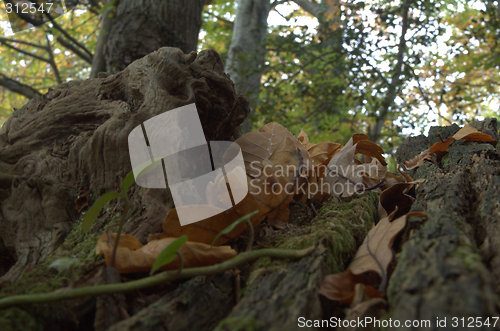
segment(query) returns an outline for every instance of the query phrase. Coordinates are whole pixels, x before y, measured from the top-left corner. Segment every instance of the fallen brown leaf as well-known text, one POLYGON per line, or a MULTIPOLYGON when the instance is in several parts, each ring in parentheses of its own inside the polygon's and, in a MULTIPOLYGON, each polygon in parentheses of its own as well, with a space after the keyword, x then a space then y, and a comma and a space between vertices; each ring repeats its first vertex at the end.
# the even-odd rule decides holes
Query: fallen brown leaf
POLYGON ((452 137, 457 140, 461 139, 478 142, 494 142, 495 140, 491 135, 479 131, 473 127, 469 125, 466 125, 458 131, 452 137))
POLYGON ((377 225, 370 230, 348 268, 355 275, 361 275, 370 272, 374 272, 381 278, 381 288, 385 289, 388 280, 387 269, 393 257, 392 245, 397 235, 406 226, 407 215, 404 215, 390 222, 388 217, 381 219, 377 225))
POLYGON ((402 178, 401 176, 388 172, 386 172, 386 174, 384 178, 384 188, 388 188, 398 183, 400 183, 404 182, 403 176, 402 178))
MULTIPOLYGON (((384 318, 387 314, 387 303, 384 299, 380 298, 370 298, 366 300, 356 304, 345 310, 345 320, 355 321, 364 320, 368 317, 379 320, 384 318)), ((361 329, 355 326, 351 327, 350 326, 346 327, 340 327, 336 330, 345 331, 353 331, 361 329)), ((372 327, 362 328, 365 330, 378 330, 378 328, 372 327)), ((350 325, 357 325, 354 323, 350 325)))
POLYGON ((310 143, 308 136, 302 129, 297 138, 300 143, 304 146, 309 153, 309 156, 315 168, 321 165, 327 165, 331 158, 337 151, 341 149, 342 145, 337 143, 331 142, 323 142, 316 144, 310 143))
MULTIPOLYGON (((153 264, 157 256, 172 242, 177 238, 165 237, 152 240, 143 246, 134 236, 123 234, 119 238, 114 267, 121 273, 148 272, 153 264)), ((232 258, 238 253, 229 246, 212 247, 203 243, 188 241, 178 250, 183 259, 183 267, 195 267, 211 265, 232 258)), ((97 254, 103 254, 107 265, 109 266, 116 237, 116 233, 104 233, 98 240, 96 248, 97 254)), ((176 269, 180 267, 179 259, 177 258, 161 269, 176 269)))
POLYGON ((443 141, 434 143, 433 145, 412 159, 403 163, 406 169, 409 170, 416 168, 422 165, 426 161, 435 161, 439 157, 446 153, 448 148, 453 141, 458 140, 464 140, 476 142, 495 142, 496 140, 490 135, 486 133, 480 132, 476 129, 470 125, 466 125, 458 131, 452 136, 443 141))
POLYGON ((406 170, 411 170, 421 166, 425 161, 432 161, 436 160, 436 155, 432 150, 428 149, 422 152, 412 159, 405 162, 403 164, 406 170))
POLYGON ((411 189, 414 185, 414 183, 398 183, 385 190, 380 194, 379 203, 384 209, 387 215, 393 213, 397 209, 393 217, 397 218, 409 212, 413 203, 414 198, 407 194, 411 189))

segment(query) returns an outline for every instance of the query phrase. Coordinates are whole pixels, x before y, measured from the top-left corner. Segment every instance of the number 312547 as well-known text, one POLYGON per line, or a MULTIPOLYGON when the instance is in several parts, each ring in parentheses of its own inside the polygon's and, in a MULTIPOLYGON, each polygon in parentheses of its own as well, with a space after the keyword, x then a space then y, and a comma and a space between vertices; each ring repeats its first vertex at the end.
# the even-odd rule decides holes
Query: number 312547
POLYGON ((44 12, 50 13, 51 10, 54 3, 50 2, 42 3, 38 5, 32 2, 20 2, 16 3, 6 2, 5 5, 7 14, 15 13, 22 14, 27 14, 46 13, 44 12))

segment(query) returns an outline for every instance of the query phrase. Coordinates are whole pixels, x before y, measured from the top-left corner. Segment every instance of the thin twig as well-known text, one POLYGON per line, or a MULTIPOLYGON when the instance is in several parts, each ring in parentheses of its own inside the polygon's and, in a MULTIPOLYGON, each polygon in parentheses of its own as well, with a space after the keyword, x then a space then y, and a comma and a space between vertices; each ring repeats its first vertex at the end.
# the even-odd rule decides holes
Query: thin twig
POLYGON ((4 45, 4 46, 22 54, 29 56, 41 61, 48 63, 50 63, 50 60, 41 56, 38 55, 24 50, 10 44, 1 40, 0 39, 0 44, 4 45))
POLYGON ((451 125, 452 123, 450 120, 442 115, 441 114, 438 109, 435 112, 434 110, 430 103, 430 101, 427 94, 423 88, 420 82, 420 78, 416 73, 411 65, 405 63, 405 65, 409 68, 412 75, 416 81, 417 83, 417 87, 423 98, 430 111, 436 114, 442 119, 446 121, 451 125))
POLYGON ((79 48, 75 46, 70 42, 66 40, 63 36, 58 36, 56 39, 62 46, 71 51, 86 62, 90 64, 92 63, 92 58, 84 52, 79 50, 79 48))
POLYGON ((106 284, 69 289, 59 289, 49 293, 29 294, 16 295, 0 299, 0 308, 4 308, 10 306, 23 304, 44 303, 89 296, 95 296, 114 293, 120 293, 143 289, 170 282, 179 279, 189 278, 202 275, 210 275, 217 274, 262 257, 285 258, 295 259, 304 257, 313 251, 315 247, 311 247, 301 250, 272 248, 268 249, 261 249, 242 253, 231 259, 215 265, 209 266, 183 269, 180 273, 176 270, 162 272, 155 275, 136 280, 123 283, 106 284))
POLYGON ((43 12, 50 21, 55 29, 59 30, 63 35, 75 45, 81 49, 91 58, 93 57, 93 56, 92 52, 85 47, 85 46, 72 36, 54 20, 53 16, 48 13, 49 12, 43 12))
POLYGON ((34 43, 29 42, 22 40, 13 39, 9 38, 0 37, 0 42, 6 42, 23 44, 29 46, 30 46, 41 49, 46 49, 46 46, 41 45, 34 43))
POLYGON ((62 84, 62 81, 59 70, 55 61, 55 59, 53 51, 50 44, 50 40, 47 33, 46 35, 45 33, 46 41, 46 48, 49 58, 49 64, 53 70, 54 72, 55 77, 58 84, 62 84))

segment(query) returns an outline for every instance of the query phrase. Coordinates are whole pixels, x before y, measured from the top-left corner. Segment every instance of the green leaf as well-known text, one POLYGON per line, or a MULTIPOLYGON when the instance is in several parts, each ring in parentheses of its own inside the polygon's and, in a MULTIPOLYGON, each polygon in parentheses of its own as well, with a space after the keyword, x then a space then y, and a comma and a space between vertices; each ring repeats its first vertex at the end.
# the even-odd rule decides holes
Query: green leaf
POLYGON ((165 265, 169 263, 175 258, 180 247, 187 242, 188 238, 185 234, 175 240, 171 243, 159 254, 155 260, 151 269, 150 274, 151 275, 159 269, 165 265))
POLYGON ((135 183, 135 179, 133 171, 132 171, 127 174, 127 175, 123 180, 121 185, 123 196, 126 197, 129 189, 132 184, 135 183))
POLYGON ((104 206, 108 202, 116 198, 121 198, 123 194, 116 192, 110 192, 101 196, 90 208, 85 215, 81 227, 83 232, 88 232, 96 219, 100 211, 104 206))
POLYGON ((260 211, 257 210, 245 215, 238 219, 220 232, 217 235, 214 239, 211 244, 213 246, 214 244, 222 235, 227 234, 234 230, 237 226, 243 222, 249 222, 250 218, 259 212, 260 211))
POLYGON ((53 268, 60 272, 67 270, 73 266, 77 261, 76 259, 69 257, 63 257, 58 259, 57 259, 50 264, 48 268, 53 268))

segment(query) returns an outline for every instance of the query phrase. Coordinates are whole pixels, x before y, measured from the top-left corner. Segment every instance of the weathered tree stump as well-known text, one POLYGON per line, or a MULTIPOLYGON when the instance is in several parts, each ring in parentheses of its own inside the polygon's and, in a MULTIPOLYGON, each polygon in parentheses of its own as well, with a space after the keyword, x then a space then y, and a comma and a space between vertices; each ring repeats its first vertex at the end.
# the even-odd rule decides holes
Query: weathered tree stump
MULTIPOLYGON (((0 132, 0 255, 4 264, 1 269, 6 272, 0 279, 7 282, 17 279, 25 269, 41 262, 60 245, 79 217, 79 206, 74 205, 78 197, 90 193, 88 199, 91 204, 103 192, 119 189, 121 180, 131 170, 127 139, 130 131, 145 120, 168 110, 195 102, 197 106, 207 140, 228 140, 238 134, 238 127, 248 112, 248 105, 244 98, 235 94, 232 82, 223 71, 223 64, 215 51, 186 54, 175 48, 163 48, 131 64, 123 71, 106 77, 63 84, 39 98, 30 101, 7 121, 0 132)), ((173 204, 167 190, 148 190, 136 188, 131 197, 135 216, 128 222, 126 231, 145 241, 147 234, 161 231, 161 222, 173 204)))

